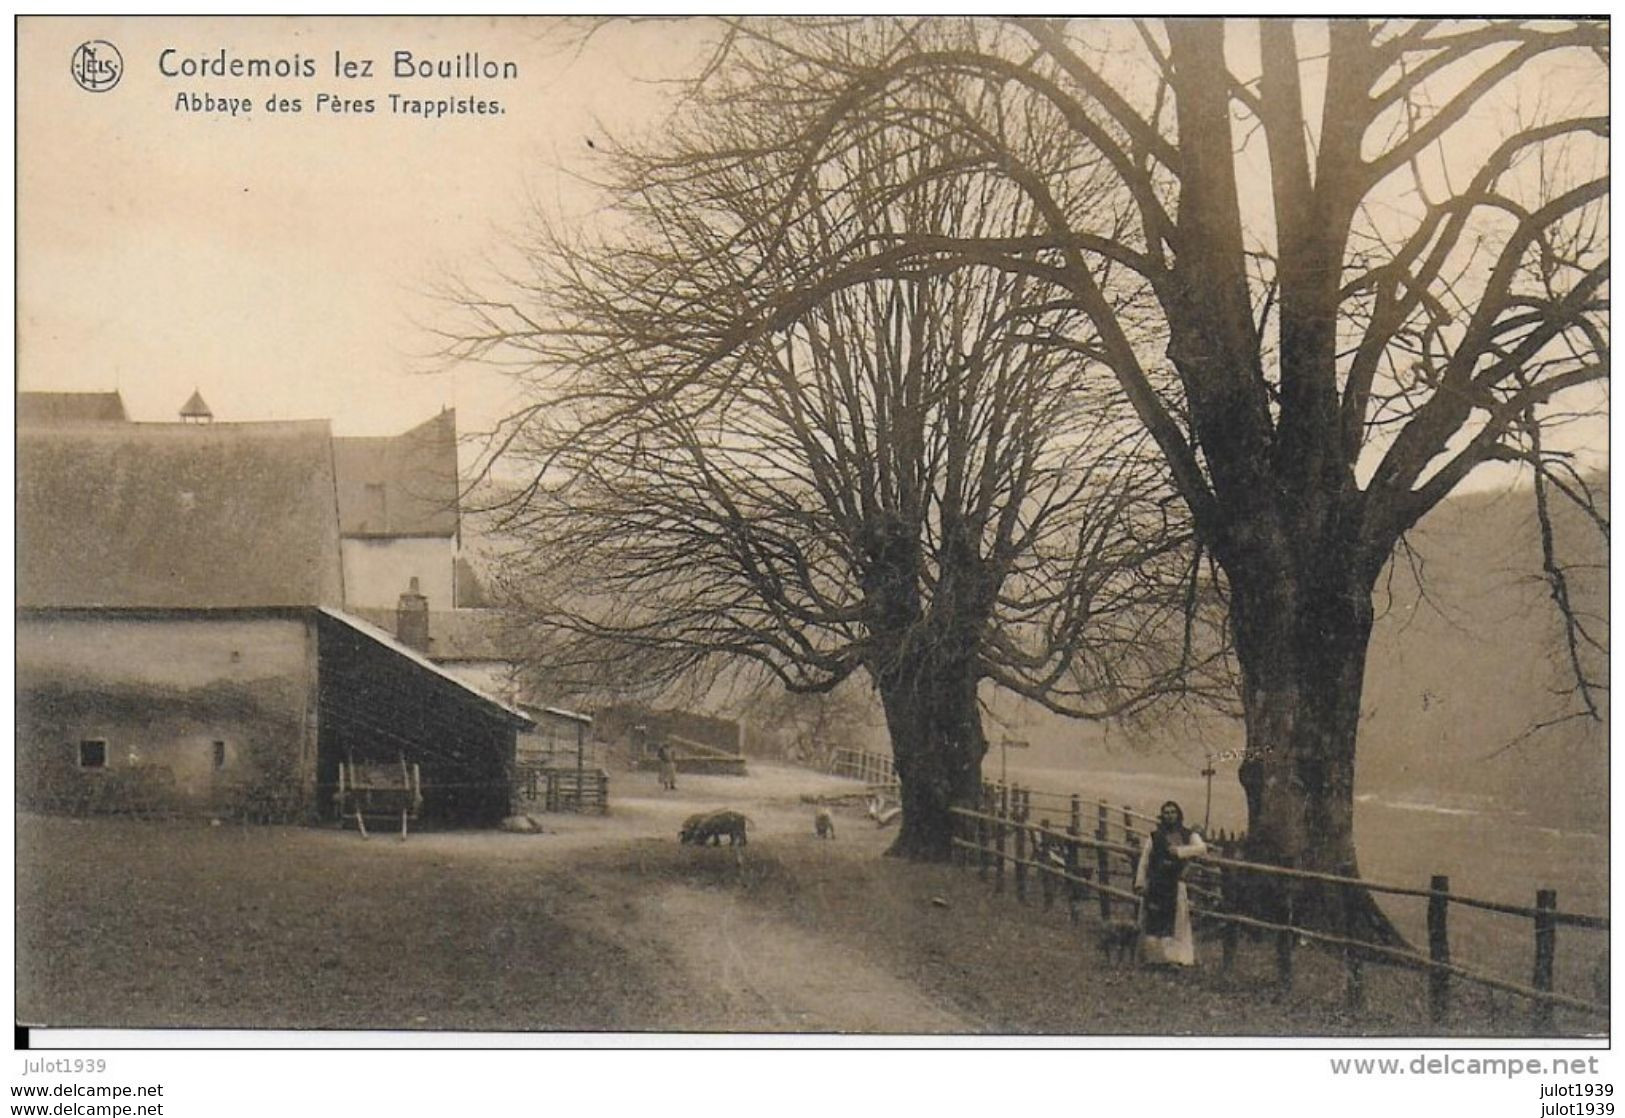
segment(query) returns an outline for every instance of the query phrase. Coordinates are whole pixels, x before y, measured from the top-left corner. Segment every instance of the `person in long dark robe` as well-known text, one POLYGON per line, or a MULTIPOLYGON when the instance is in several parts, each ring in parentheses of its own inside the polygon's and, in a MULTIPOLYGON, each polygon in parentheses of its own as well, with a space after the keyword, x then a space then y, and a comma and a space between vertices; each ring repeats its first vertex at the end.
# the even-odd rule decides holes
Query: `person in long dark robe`
POLYGON ((1186 860, 1206 852, 1207 847, 1198 833, 1184 826, 1183 811, 1176 802, 1170 801, 1163 805, 1159 813, 1160 824, 1143 845, 1135 880, 1135 892, 1141 896, 1141 958, 1144 963, 1192 966, 1196 962, 1186 886, 1182 879, 1186 860))

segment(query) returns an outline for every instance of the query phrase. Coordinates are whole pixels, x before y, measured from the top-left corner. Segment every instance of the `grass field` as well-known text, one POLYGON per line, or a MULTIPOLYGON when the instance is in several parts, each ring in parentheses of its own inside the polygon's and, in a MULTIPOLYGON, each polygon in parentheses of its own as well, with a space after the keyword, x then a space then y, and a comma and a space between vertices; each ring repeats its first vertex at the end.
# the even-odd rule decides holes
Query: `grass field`
MULTIPOLYGON (((749 778, 693 777, 669 798, 627 776, 611 817, 544 816, 549 834, 417 833, 406 842, 326 829, 21 816, 18 825, 18 1015, 23 1022, 65 1026, 349 1029, 699 1031, 1029 1034, 1428 1035, 1417 975, 1371 967, 1367 1012, 1341 1012, 1341 964, 1315 951, 1300 950, 1298 990, 1288 999, 1273 994, 1270 945, 1245 943, 1236 974, 1218 974, 1216 944, 1202 945, 1206 964, 1192 973, 1159 973, 1107 962, 1092 944, 1093 914, 1073 927, 1062 904, 1042 912, 1036 888, 1026 911, 959 868, 903 864, 880 856, 889 837, 855 812, 839 814, 836 842, 817 841, 799 794, 833 790, 832 779, 786 769, 749 778), (745 849, 678 847, 673 835, 686 812, 722 804, 745 809, 755 824, 745 849)), ((1520 1035, 1528 1020, 1513 1003, 1463 997, 1445 1033, 1520 1035)))

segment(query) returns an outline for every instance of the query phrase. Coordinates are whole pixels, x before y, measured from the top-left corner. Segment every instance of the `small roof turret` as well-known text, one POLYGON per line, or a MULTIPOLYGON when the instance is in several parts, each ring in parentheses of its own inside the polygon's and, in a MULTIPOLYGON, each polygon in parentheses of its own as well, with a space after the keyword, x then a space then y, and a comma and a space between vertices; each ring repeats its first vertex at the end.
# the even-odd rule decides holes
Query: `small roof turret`
POLYGON ((214 419, 212 411, 203 399, 199 390, 195 389, 193 393, 183 406, 180 412, 180 416, 183 422, 210 422, 214 419))

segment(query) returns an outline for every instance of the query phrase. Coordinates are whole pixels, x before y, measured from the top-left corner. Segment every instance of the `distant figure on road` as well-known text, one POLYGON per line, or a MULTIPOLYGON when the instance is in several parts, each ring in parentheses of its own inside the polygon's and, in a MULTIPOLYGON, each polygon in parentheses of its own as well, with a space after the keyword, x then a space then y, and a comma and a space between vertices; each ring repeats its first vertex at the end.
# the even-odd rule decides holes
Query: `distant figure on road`
POLYGON ((1142 961, 1151 964, 1191 966, 1196 962, 1186 886, 1181 878, 1188 859, 1205 853, 1207 849, 1199 833, 1185 827, 1182 809, 1176 802, 1170 801, 1162 805, 1159 813, 1160 823, 1143 846, 1135 880, 1134 891, 1142 897, 1142 961))
POLYGON ((674 756, 670 747, 663 743, 657 747, 657 757, 659 764, 659 776, 662 789, 676 790, 676 765, 674 756))

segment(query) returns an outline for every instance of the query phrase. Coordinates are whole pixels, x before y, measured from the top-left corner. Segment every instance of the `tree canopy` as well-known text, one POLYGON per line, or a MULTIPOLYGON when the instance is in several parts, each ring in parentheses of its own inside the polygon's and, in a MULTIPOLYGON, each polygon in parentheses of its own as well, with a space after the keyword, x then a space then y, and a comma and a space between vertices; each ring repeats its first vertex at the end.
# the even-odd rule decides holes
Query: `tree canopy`
MULTIPOLYGON (((505 460, 527 463, 528 483, 505 508, 506 533, 523 543, 507 564, 511 598, 537 619, 538 655, 553 676, 662 682, 718 660, 754 662, 793 690, 827 691, 861 670, 880 691, 898 753, 942 750, 961 757, 938 792, 931 844, 945 844, 941 807, 975 789, 983 749, 977 689, 986 680, 1063 712, 1128 715, 1172 696, 1222 702, 1229 694, 1217 622, 1188 523, 1155 450, 1113 378, 1097 361, 1095 331, 1047 276, 958 263, 888 266, 866 281, 823 288, 805 282, 855 231, 908 246, 919 236, 1015 243, 1041 234, 1042 218, 1000 175, 938 173, 955 140, 923 146, 878 126, 805 181, 793 221, 773 220, 774 184, 795 173, 797 113, 769 111, 734 91, 697 102, 656 149, 621 147, 606 156, 612 217, 586 233, 539 226, 529 248, 530 275, 501 301, 462 296, 471 316, 451 341, 458 354, 515 362, 536 400, 507 430, 505 460), (763 290, 786 295, 768 320, 741 330, 740 315, 763 290)), ((1057 143, 1032 130, 1033 157, 1051 161, 1054 174, 1088 178, 1057 143)))
MULTIPOLYGON (((1041 375, 1024 352, 1009 365, 1110 420, 1095 431, 1046 444, 1057 493, 1082 477, 1151 477, 1111 466, 1154 446, 1157 483, 1135 486, 1130 519, 1154 516, 1175 531, 1178 578, 1152 578, 1158 619, 1210 554, 1237 657, 1250 751, 1241 771, 1254 853, 1335 869, 1353 868, 1352 779, 1374 583, 1408 529, 1477 470, 1510 461, 1534 472, 1540 499, 1573 498, 1608 529, 1560 428, 1604 412, 1608 357, 1607 24, 1576 20, 1087 21, 1014 19, 726 20, 716 56, 690 89, 694 106, 771 128, 675 129, 648 180, 656 191, 707 183, 628 260, 594 260, 627 282, 620 296, 647 315, 648 330, 624 333, 625 357, 664 337, 677 309, 695 324, 655 364, 673 407, 773 370, 802 386, 819 345, 839 364, 856 358, 812 337, 837 319, 875 337, 912 318, 910 286, 931 280, 936 323, 959 322, 1019 291, 1043 308, 1041 375), (675 274, 639 265, 703 225, 702 244, 675 274), (1128 412, 1143 443, 1115 417, 1128 412)), ((1000 524, 984 514, 1014 492, 960 486, 926 535, 939 558, 1000 524)), ((959 329, 935 360, 948 401, 976 344, 959 329)), ((919 584, 972 597, 990 584, 949 580, 946 567, 919 584)), ((879 363, 888 367, 941 342, 935 326, 879 363)), ((891 534, 855 537, 871 578, 891 534)), ((1570 649, 1600 648, 1602 636, 1569 616, 1570 649)), ((884 426, 887 455, 908 449, 914 427, 884 426)), ((901 504, 878 528, 924 524, 901 504)), ((1554 600, 1564 606, 1561 566, 1547 549, 1554 600)), ((997 331, 989 371, 1018 343, 997 331)), ((1090 645, 1104 664, 1133 641, 1090 645)), ((1576 696, 1594 706, 1601 683, 1585 676, 1576 696)), ((1105 554, 1074 530, 1076 557, 1105 554)), ((821 555, 798 555, 808 572, 825 569, 821 555)), ((701 428, 686 443, 727 442, 701 428)))

